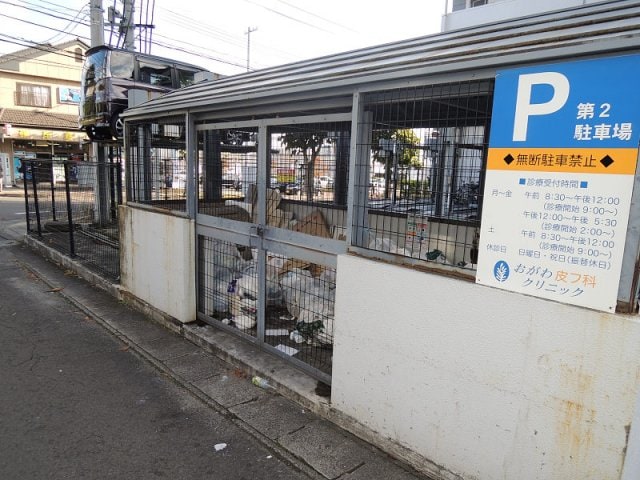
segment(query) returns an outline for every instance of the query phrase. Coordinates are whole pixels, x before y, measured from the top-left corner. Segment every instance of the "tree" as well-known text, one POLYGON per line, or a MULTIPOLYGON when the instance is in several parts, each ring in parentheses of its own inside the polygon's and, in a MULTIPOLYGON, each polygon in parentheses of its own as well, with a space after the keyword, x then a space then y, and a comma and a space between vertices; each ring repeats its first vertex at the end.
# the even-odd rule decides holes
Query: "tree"
POLYGON ((373 155, 375 160, 381 163, 386 163, 387 156, 379 145, 386 140, 396 145, 396 152, 400 151, 401 153, 398 157, 398 165, 403 166, 420 166, 420 163, 417 146, 421 143, 419 138, 412 129, 399 129, 395 130, 378 130, 373 132, 372 143, 374 147, 373 155))
MULTIPOLYGON (((398 167, 421 167, 417 146, 420 144, 420 139, 412 129, 397 129, 395 130, 378 130, 373 132, 372 141, 372 145, 374 146, 373 155, 374 160, 385 165, 385 197, 389 198, 389 190, 391 183, 391 174, 397 175, 398 167)), ((396 188, 395 182, 393 182, 394 192, 396 188)))
POLYGON ((303 183, 303 189, 306 193, 307 199, 312 201, 314 192, 315 160, 321 149, 324 143, 326 143, 328 138, 328 132, 319 130, 313 131, 297 131, 284 134, 278 139, 285 145, 286 149, 297 155, 302 154, 303 156, 305 168, 305 175, 303 183))

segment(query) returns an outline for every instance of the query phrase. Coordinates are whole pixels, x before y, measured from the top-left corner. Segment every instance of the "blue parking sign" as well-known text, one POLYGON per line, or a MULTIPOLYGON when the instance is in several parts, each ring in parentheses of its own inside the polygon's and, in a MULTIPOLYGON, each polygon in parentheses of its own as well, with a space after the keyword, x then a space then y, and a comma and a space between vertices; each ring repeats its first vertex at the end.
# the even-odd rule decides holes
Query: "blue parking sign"
POLYGON ((497 74, 490 141, 492 147, 515 147, 636 148, 640 139, 640 90, 637 86, 637 80, 640 76, 640 55, 622 56, 529 67, 501 71, 497 74))

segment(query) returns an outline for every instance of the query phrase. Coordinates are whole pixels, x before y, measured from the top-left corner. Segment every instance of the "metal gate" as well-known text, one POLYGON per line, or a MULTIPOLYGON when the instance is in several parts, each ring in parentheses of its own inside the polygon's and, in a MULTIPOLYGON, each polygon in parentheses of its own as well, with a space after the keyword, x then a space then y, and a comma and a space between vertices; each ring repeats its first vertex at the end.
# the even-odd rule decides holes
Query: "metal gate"
POLYGON ((247 122, 202 124, 196 126, 197 145, 198 199, 196 213, 198 318, 237 334, 286 359, 326 383, 330 383, 334 320, 336 254, 346 251, 345 234, 351 124, 350 115, 340 114, 247 122))

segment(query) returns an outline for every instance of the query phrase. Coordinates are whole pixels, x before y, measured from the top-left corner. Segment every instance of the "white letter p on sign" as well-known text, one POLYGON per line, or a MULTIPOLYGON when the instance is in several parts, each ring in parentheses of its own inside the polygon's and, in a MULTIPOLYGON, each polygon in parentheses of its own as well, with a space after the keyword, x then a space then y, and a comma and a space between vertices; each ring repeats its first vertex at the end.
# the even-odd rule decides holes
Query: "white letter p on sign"
POLYGON ((568 99, 570 88, 569 80, 563 74, 556 72, 541 72, 543 73, 524 74, 519 76, 515 113, 513 135, 513 141, 526 141, 527 137, 528 121, 529 117, 535 115, 545 115, 553 113, 562 108, 568 99), (533 86, 543 84, 553 87, 553 96, 547 102, 541 103, 531 103, 531 95, 533 86))

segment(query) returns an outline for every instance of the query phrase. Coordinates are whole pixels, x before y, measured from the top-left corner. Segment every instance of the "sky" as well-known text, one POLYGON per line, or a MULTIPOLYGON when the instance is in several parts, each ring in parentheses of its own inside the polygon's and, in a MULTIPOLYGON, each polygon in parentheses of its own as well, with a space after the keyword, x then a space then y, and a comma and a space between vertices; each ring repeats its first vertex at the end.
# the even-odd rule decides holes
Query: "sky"
MULTIPOLYGON (((154 29, 139 30, 139 38, 152 38, 151 53, 192 63, 225 75, 247 72, 247 55, 251 70, 407 39, 439 32, 447 0, 396 0, 392 2, 368 2, 360 0, 225 0, 135 0, 135 23, 153 23, 154 29)), ((3 28, 0 34, 0 54, 11 53, 35 42, 56 44, 78 37, 90 44, 89 0, 0 0, 0 17, 3 28)), ((103 10, 114 7, 122 12, 122 0, 103 0, 103 10)), ((105 33, 105 43, 115 42, 118 34, 105 33)), ((144 50, 137 40, 135 49, 144 50)))

